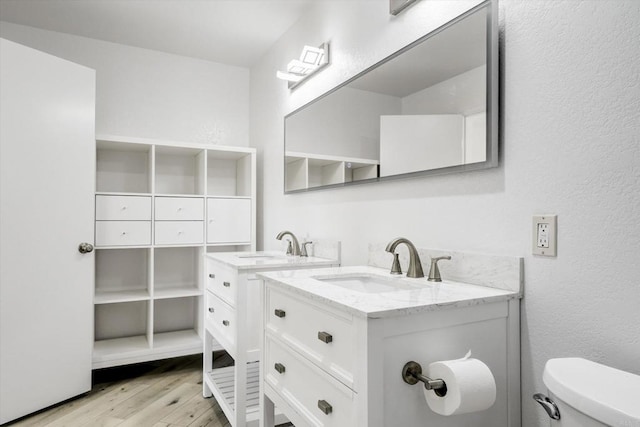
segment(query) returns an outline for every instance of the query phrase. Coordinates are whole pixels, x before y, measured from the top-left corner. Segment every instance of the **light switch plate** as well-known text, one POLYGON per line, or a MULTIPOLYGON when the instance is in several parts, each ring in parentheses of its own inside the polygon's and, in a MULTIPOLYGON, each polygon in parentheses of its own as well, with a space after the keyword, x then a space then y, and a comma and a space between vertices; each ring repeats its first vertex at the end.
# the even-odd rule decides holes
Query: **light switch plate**
POLYGON ((532 253, 535 255, 553 257, 557 256, 557 215, 553 214, 547 214, 545 215, 534 215, 532 223, 532 253))

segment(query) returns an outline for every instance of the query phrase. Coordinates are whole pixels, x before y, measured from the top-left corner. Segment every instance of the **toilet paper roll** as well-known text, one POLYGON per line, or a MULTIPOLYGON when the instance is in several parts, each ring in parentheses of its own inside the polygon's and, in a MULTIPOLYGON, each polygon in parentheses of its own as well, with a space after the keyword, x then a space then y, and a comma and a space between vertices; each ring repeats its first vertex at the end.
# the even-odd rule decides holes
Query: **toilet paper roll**
POLYGON ((428 405, 432 411, 445 416, 475 412, 486 410, 494 404, 496 396, 496 387, 495 380, 491 371, 487 365, 478 359, 471 358, 471 351, 464 358, 452 360, 434 362, 429 365, 426 374, 430 378, 444 380, 447 388, 446 394, 442 397, 438 396, 435 391, 424 389, 425 398, 428 405))

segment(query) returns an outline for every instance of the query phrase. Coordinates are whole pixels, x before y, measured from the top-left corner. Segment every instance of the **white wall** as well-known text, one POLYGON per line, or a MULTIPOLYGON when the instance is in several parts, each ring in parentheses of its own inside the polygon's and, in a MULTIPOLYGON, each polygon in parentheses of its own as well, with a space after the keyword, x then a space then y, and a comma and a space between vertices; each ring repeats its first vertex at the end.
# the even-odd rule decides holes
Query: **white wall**
POLYGON ((419 246, 525 257, 525 297, 522 303, 522 363, 523 427, 548 426, 548 418, 529 396, 544 389, 540 376, 547 358, 579 355, 640 375, 640 313, 640 221, 640 48, 640 4, 637 0, 591 1, 563 0, 501 0, 501 143, 500 168, 485 171, 421 178, 283 196, 283 115, 350 77, 432 28, 437 22, 466 8, 474 1, 422 1, 395 18, 389 17, 387 0, 354 0, 347 2, 324 2, 286 34, 251 72, 251 143, 259 148, 260 216, 259 245, 265 249, 280 248, 274 236, 285 228, 298 234, 339 239, 343 242, 343 262, 348 265, 366 263, 367 244, 405 235, 419 246), (332 46, 332 65, 291 93, 274 73, 298 55, 303 43, 318 45, 330 39, 332 46), (558 258, 540 258, 531 256, 531 216, 535 213, 557 213, 559 232, 558 258))
POLYGON ((97 70, 96 123, 96 133, 226 145, 249 146, 249 69, 221 64, 80 37, 2 22, 0 26, 0 35, 5 38, 89 67, 97 70))

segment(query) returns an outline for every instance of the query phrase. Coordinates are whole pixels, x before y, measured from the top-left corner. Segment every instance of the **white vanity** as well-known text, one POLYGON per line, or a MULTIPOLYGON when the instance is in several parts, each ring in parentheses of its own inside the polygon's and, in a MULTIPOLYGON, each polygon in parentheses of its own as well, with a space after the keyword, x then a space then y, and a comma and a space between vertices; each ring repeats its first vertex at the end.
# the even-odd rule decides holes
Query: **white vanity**
POLYGON ((338 242, 314 245, 314 254, 319 255, 309 257, 289 256, 282 252, 257 252, 205 253, 206 285, 204 315, 203 393, 205 397, 214 396, 233 427, 243 427, 249 424, 257 425, 259 412, 258 375, 260 355, 260 332, 262 328, 260 303, 261 281, 256 277, 256 273, 277 270, 292 270, 338 266, 340 254, 338 242), (234 360, 234 366, 213 369, 213 351, 221 348, 225 349, 234 360))
MULTIPOLYGON (((261 273, 264 284, 263 314, 264 318, 262 389, 264 426, 274 426, 274 404, 297 426, 374 427, 396 426, 485 427, 520 426, 519 299, 522 294, 522 259, 514 257, 489 257, 471 254, 451 253, 453 260, 440 266, 445 281, 438 283, 389 274, 392 255, 375 250, 369 259, 370 266, 261 273), (496 383, 496 400, 492 407, 481 412, 446 417, 432 412, 425 402, 422 384, 408 385, 402 379, 401 371, 406 362, 415 361, 426 367, 431 362, 461 358, 469 350, 490 368, 496 383)), ((422 253, 423 261, 443 253, 422 253)))

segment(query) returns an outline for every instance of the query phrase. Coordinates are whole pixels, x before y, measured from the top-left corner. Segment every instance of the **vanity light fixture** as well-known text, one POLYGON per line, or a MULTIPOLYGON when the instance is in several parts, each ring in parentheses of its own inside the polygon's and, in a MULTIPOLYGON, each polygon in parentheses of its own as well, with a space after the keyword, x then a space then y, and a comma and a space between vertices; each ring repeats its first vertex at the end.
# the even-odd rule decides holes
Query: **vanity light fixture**
POLYGON ((280 79, 287 81, 289 89, 292 89, 305 80, 329 64, 329 43, 325 43, 318 47, 314 47, 305 45, 299 59, 294 59, 288 63, 286 72, 277 71, 276 76, 280 79))

